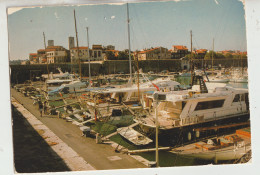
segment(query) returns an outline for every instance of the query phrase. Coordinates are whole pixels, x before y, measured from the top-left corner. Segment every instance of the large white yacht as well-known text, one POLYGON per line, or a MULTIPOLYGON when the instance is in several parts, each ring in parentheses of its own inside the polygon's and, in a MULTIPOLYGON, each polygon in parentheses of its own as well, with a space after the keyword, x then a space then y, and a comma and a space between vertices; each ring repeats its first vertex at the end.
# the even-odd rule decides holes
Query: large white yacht
POLYGON ((145 109, 149 111, 150 114, 145 117, 139 117, 134 120, 139 123, 142 130, 147 133, 153 133, 155 130, 155 101, 157 101, 158 119, 160 133, 164 133, 165 130, 168 135, 171 130, 173 135, 177 131, 186 129, 192 131, 192 129, 213 124, 215 125, 219 122, 224 123, 233 120, 239 120, 241 121, 248 120, 249 116, 249 110, 248 89, 239 89, 226 86, 226 84, 218 83, 205 83, 201 77, 199 85, 193 85, 191 90, 160 92, 156 92, 158 101, 156 100, 154 94, 143 94, 142 103, 145 109))

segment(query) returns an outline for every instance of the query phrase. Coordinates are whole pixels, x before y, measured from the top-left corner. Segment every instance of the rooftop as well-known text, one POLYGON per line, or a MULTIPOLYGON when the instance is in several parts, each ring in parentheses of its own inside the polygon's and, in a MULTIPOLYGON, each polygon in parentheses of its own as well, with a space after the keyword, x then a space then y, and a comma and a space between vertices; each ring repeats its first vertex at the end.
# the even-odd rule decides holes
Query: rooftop
POLYGON ((82 46, 81 47, 77 47, 79 48, 75 47, 71 48, 71 50, 84 49, 88 49, 88 47, 82 46))
POLYGON ((183 50, 187 50, 189 49, 185 46, 179 45, 174 45, 172 46, 174 49, 183 50))
POLYGON ((139 53, 143 54, 141 53, 146 53, 160 48, 161 47, 158 47, 154 48, 146 50, 139 52, 139 53))

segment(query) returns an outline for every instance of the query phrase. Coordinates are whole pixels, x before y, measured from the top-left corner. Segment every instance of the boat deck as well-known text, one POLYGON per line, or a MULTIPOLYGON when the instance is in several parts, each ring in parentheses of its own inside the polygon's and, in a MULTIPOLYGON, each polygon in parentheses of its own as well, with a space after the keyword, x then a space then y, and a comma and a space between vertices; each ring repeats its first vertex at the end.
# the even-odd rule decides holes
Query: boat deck
POLYGON ((248 130, 244 132, 244 129, 237 130, 237 132, 236 133, 224 136, 218 137, 213 138, 206 141, 202 141, 183 146, 176 148, 172 149, 170 152, 178 154, 200 158, 205 159, 212 159, 216 157, 220 160, 228 160, 237 159, 241 157, 250 150, 251 150, 251 146, 250 127, 249 129, 249 133, 248 130))

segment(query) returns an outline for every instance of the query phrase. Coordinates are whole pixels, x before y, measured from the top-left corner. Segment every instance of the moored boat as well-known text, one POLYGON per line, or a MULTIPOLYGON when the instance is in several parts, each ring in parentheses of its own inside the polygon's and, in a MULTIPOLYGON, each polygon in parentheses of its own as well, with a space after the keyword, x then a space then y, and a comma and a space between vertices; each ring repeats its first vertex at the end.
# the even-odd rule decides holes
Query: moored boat
POLYGON ((216 164, 218 160, 219 161, 223 161, 239 159, 244 155, 251 150, 251 139, 250 128, 246 128, 238 130, 237 130, 235 134, 228 135, 215 138, 211 139, 209 139, 206 141, 202 141, 183 146, 176 148, 171 151, 173 153, 191 157, 193 157, 206 160, 214 160, 216 164))
POLYGON ((139 146, 143 145, 147 145, 153 142, 151 139, 138 132, 132 128, 130 127, 121 127, 123 128, 118 128, 117 130, 120 135, 132 143, 139 146))
POLYGON ((155 114, 154 105, 157 100, 158 103, 158 115, 159 131, 161 135, 166 135, 173 138, 183 132, 191 132, 195 128, 206 126, 222 124, 233 122, 238 122, 247 121, 249 118, 249 109, 248 90, 228 87, 224 84, 216 83, 205 83, 201 77, 200 81, 200 85, 193 85, 191 90, 164 92, 156 92, 158 97, 156 100, 155 95, 149 95, 143 96, 143 103, 147 110, 151 113, 144 117, 135 118, 135 121, 139 123, 141 129, 146 133, 150 135, 155 132, 155 114))

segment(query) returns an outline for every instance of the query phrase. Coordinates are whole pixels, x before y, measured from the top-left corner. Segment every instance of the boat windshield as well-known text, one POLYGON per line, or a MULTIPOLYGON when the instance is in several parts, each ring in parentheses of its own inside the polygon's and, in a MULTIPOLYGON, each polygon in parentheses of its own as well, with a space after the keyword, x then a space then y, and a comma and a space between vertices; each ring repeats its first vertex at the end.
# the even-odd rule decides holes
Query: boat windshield
POLYGON ((185 105, 185 102, 176 102, 164 101, 163 103, 162 101, 158 107, 159 115, 169 118, 173 118, 177 119, 179 118, 182 111, 185 105))

